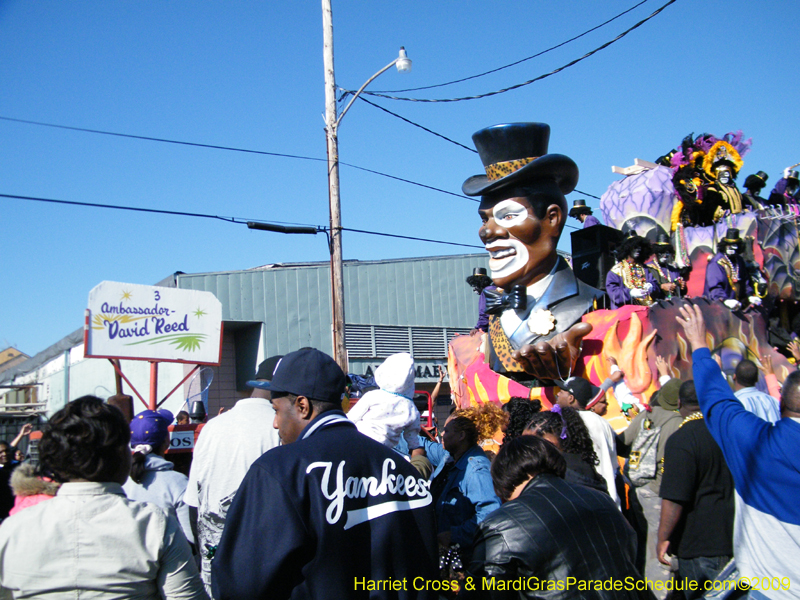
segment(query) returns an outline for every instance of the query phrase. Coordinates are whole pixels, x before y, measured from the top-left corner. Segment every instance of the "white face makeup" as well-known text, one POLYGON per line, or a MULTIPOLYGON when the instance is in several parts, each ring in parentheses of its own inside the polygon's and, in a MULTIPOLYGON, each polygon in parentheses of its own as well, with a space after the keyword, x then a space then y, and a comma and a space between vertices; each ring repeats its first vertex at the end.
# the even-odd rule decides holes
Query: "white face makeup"
MULTIPOLYGON (((492 241, 486 248, 490 255, 489 267, 492 272, 493 279, 505 277, 510 275, 521 269, 527 264, 529 256, 527 247, 521 242, 512 236, 510 239, 492 241)), ((493 210, 493 216, 497 224, 505 229, 523 224, 529 217, 527 208, 513 200, 507 199, 498 203, 493 210)))
POLYGON ((521 204, 511 199, 507 199, 498 203, 493 210, 493 215, 497 224, 505 228, 521 225, 529 216, 526 208, 521 204))
POLYGON ((726 254, 729 256, 733 256, 737 254, 738 247, 734 246, 728 246, 726 249, 726 254))

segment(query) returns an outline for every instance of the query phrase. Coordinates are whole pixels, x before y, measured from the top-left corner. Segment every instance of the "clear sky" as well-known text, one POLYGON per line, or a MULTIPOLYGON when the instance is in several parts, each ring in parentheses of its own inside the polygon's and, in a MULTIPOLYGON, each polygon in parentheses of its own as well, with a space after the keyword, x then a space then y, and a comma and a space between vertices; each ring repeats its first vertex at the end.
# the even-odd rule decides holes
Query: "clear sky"
MULTIPOLYGON (((325 159, 322 17, 318 1, 86 1, 0 0, 0 117, 325 159)), ((799 162, 797 4, 789 1, 677 0, 660 14, 604 50, 551 77, 513 91, 478 100, 431 104, 368 98, 387 109, 472 148, 471 135, 483 127, 504 122, 539 121, 551 124, 550 151, 569 155, 580 167, 579 190, 599 197, 616 178, 610 167, 631 165, 635 157, 652 160, 672 149, 690 132, 720 135, 739 128, 754 141, 740 178, 759 169, 769 172, 768 192, 786 166, 799 162)), ((2 198, 3 292, 0 296, 0 341, 33 355, 81 326, 89 290, 102 280, 153 284, 175 271, 204 272, 245 269, 269 263, 328 260, 325 238, 260 232, 220 221, 38 203, 2 198)), ((6 194, 213 214, 276 222, 324 225, 328 222, 326 163, 112 137, 0 120, 0 194, 6 194)), ((414 64, 411 74, 385 73, 368 88, 377 91, 434 85, 473 75, 525 58, 574 37, 635 5, 638 0, 511 0, 501 3, 479 0, 333 1, 336 80, 341 88, 356 89, 405 47, 414 64)), ((483 170, 477 155, 358 101, 341 122, 340 160, 458 194, 464 179, 483 170)), ((346 227, 479 245, 476 202, 341 166, 342 223, 346 227)), ((482 94, 524 82, 566 64, 609 41, 668 1, 648 0, 631 12, 564 47, 491 75, 445 87, 401 94, 421 98, 451 98, 482 94)), ((344 259, 370 260, 481 251, 474 249, 348 233, 343 237, 344 259)), ((567 232, 560 247, 570 250, 567 232)))

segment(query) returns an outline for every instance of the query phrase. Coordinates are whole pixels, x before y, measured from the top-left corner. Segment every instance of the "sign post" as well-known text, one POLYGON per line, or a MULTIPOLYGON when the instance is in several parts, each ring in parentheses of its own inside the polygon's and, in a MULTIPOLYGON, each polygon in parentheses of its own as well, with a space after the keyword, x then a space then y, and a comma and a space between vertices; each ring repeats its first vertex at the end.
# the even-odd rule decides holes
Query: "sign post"
POLYGON ((220 364, 222 343, 221 303, 211 292, 104 281, 91 290, 85 316, 84 335, 85 358, 96 358, 142 360, 150 362, 150 402, 146 402, 119 368, 118 362, 112 361, 116 370, 148 408, 154 410, 170 396, 194 371, 190 372, 165 398, 158 402, 157 391, 158 363, 171 362, 215 366, 220 364))

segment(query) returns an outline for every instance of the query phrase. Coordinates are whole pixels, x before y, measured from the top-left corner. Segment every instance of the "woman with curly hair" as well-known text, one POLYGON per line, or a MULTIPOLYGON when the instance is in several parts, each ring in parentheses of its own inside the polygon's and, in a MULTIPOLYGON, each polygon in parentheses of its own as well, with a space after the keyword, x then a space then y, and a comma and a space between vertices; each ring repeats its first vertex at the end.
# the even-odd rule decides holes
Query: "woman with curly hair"
POLYGON ((203 600, 207 597, 189 546, 177 520, 156 506, 127 499, 122 488, 131 470, 130 428, 121 411, 93 396, 85 396, 69 403, 52 417, 44 429, 39 446, 41 469, 62 484, 55 498, 28 508, 6 519, 0 529, 0 597, 84 596, 96 598, 154 598, 203 600))
POLYGON ((472 406, 454 411, 450 418, 460 417, 466 417, 474 423, 478 433, 477 443, 486 453, 491 461, 499 449, 499 443, 494 439, 496 435, 506 427, 509 421, 509 415, 495 404, 490 401, 476 406, 472 406))
POLYGON ((502 410, 507 413, 509 417, 508 424, 504 433, 503 443, 505 443, 521 435, 535 414, 541 411, 542 407, 541 401, 537 399, 533 400, 523 397, 511 397, 507 403, 503 405, 502 410))
POLYGON ((567 468, 565 480, 607 493, 607 485, 603 477, 599 475, 595 468, 599 463, 589 432, 583 421, 574 409, 556 405, 549 411, 545 411, 535 414, 525 429, 523 435, 535 435, 555 445, 561 452, 566 460, 567 468))

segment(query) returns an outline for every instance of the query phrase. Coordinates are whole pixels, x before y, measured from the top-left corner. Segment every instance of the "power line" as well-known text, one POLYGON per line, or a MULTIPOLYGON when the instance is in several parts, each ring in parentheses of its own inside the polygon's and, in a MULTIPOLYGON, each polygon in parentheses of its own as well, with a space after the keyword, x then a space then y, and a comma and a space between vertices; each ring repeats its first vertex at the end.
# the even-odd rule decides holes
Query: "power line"
POLYGON ((583 195, 600 200, 603 199, 599 197, 582 191, 575 189, 574 191, 579 194, 583 195))
MULTIPOLYGON (((327 163, 328 159, 289 154, 201 143, 146 136, 78 127, 0 116, 0 120, 60 129, 126 138, 204 148, 278 157, 327 163)), ((474 200, 463 195, 378 171, 340 161, 339 164, 345 166, 438 192, 468 200, 474 200)))
MULTIPOLYGON (((407 97, 393 96, 377 92, 364 91, 361 93, 387 99, 414 102, 435 103, 446 103, 480 99, 493 96, 515 90, 526 86, 554 75, 590 57, 600 51, 610 46, 657 15, 670 5, 677 1, 675 0, 670 0, 646 18, 640 21, 611 40, 594 49, 580 57, 552 71, 527 81, 502 89, 478 95, 464 97, 441 99, 411 98, 407 97)), ((354 93, 349 90, 343 90, 348 93, 354 93)))
POLYGON ((402 116, 376 104, 359 95, 359 99, 374 107, 379 109, 405 122, 421 129, 431 134, 441 138, 451 143, 474 153, 478 151, 460 143, 419 124, 412 121, 402 116))
POLYGON ((419 91, 447 86, 482 77, 511 67, 536 58, 570 43, 612 22, 637 8, 649 0, 642 0, 642 1, 600 24, 580 34, 565 41, 533 55, 500 67, 475 75, 444 83, 414 88, 384 91, 378 90, 377 93, 401 93, 419 91))
MULTIPOLYGON (((236 224, 244 224, 253 223, 254 219, 247 219, 181 211, 177 211, 107 204, 72 201, 0 193, 0 197, 5 198, 56 204, 130 211, 138 212, 162 214, 219 220, 236 224)), ((391 237, 416 241, 474 248, 485 248, 481 246, 393 234, 366 230, 352 229, 343 227, 342 230, 365 234, 387 237, 391 237)), ((318 225, 298 224, 292 224, 316 228, 319 232, 329 231, 331 228, 318 225)), ((268 223, 264 221, 255 221, 259 223, 268 223)))

